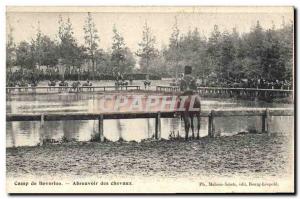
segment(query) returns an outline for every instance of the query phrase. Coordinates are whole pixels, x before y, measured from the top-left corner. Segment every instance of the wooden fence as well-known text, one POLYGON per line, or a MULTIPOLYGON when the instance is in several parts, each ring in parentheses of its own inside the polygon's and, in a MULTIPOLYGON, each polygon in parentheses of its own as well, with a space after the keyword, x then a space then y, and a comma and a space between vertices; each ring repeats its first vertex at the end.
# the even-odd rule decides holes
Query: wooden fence
MULTIPOLYGON (((166 111, 164 112, 128 112, 106 113, 64 113, 30 114, 6 114, 6 122, 23 121, 41 121, 41 128, 45 127, 44 126, 44 121, 50 121, 73 120, 99 120, 99 127, 98 136, 102 142, 104 139, 103 124, 104 126, 103 120, 110 119, 125 119, 148 118, 155 118, 155 138, 160 140, 161 130, 161 118, 175 118, 175 111, 166 111)), ((261 131, 268 133, 270 125, 270 116, 294 116, 294 108, 245 108, 241 109, 227 109, 221 110, 201 111, 201 117, 208 117, 208 137, 216 137, 215 128, 215 123, 214 119, 217 117, 248 116, 260 116, 262 120, 262 127, 261 131)))
MULTIPOLYGON (((266 89, 246 88, 233 88, 213 87, 198 87, 197 89, 198 93, 202 95, 203 96, 207 96, 226 97, 224 96, 231 97, 246 97, 250 98, 257 97, 280 97, 278 98, 287 97, 293 95, 293 90, 275 89, 266 89)), ((155 91, 164 92, 179 92, 180 90, 178 86, 157 86, 155 91)))
POLYGON ((6 93, 13 93, 11 92, 18 93, 30 93, 28 92, 34 93, 38 90, 43 90, 47 92, 72 92, 91 91, 102 91, 121 90, 140 90, 140 86, 132 85, 129 85, 125 86, 82 86, 73 88, 72 86, 48 86, 28 87, 6 87, 6 93))
MULTIPOLYGON (((273 89, 266 89, 244 88, 233 88, 211 87, 198 87, 197 90, 200 95, 204 97, 238 97, 253 98, 257 97, 266 98, 279 98, 288 97, 293 95, 293 90, 273 89)), ((67 92, 80 92, 84 91, 88 92, 103 91, 101 92, 109 91, 132 90, 141 90, 141 87, 136 85, 128 85, 126 86, 82 86, 74 88, 71 86, 55 86, 51 87, 47 86, 29 87, 6 87, 6 93, 10 94, 31 93, 37 93, 38 89, 48 93, 67 92)), ((156 86, 156 91, 159 92, 175 93, 179 93, 180 90, 178 86, 156 86)))

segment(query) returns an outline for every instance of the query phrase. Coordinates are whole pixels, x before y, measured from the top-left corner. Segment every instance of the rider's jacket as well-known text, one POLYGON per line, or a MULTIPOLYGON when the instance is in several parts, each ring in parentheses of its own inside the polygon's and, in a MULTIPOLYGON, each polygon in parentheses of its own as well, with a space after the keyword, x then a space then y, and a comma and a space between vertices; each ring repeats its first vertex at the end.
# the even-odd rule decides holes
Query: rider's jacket
POLYGON ((196 79, 191 75, 184 75, 184 76, 180 81, 180 91, 185 92, 193 92, 197 90, 196 79))

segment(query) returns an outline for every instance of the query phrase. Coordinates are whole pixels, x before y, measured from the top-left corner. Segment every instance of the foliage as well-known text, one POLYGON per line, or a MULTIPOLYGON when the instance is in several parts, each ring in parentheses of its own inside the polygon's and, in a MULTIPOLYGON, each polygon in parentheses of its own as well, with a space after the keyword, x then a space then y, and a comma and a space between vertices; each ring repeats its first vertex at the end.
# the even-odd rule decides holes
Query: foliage
POLYGON ((98 34, 98 32, 92 18, 91 13, 88 13, 88 16, 85 22, 85 24, 83 28, 85 36, 84 34, 84 36, 87 54, 88 54, 88 59, 90 59, 92 64, 92 70, 93 78, 94 80, 95 68, 95 62, 97 58, 97 57, 101 56, 101 53, 99 53, 98 48, 98 44, 100 40, 98 34))
POLYGON ((83 62, 85 48, 83 46, 79 46, 79 45, 75 39, 71 21, 69 17, 65 23, 60 15, 59 21, 59 25, 58 36, 60 41, 59 42, 58 46, 59 52, 59 56, 61 60, 61 63, 64 64, 69 67, 72 66, 80 66, 83 62))
POLYGON ((153 62, 158 55, 158 51, 155 47, 155 43, 156 41, 155 36, 153 36, 150 28, 147 24, 147 22, 145 22, 144 29, 142 35, 142 41, 139 43, 138 44, 139 48, 136 54, 140 59, 139 64, 142 72, 144 72, 148 73, 148 72, 153 65, 153 62))
POLYGON ((28 42, 24 41, 21 41, 16 50, 16 63, 20 66, 22 71, 24 68, 33 68, 34 64, 34 52, 32 47, 28 42))
POLYGON ((13 65, 14 65, 16 60, 15 61, 15 56, 16 46, 14 42, 13 35, 12 36, 13 32, 13 28, 10 26, 9 25, 8 35, 7 33, 6 50, 6 64, 10 71, 13 65))
POLYGON ((124 39, 121 34, 117 31, 116 27, 114 24, 113 31, 113 41, 112 46, 111 61, 111 65, 114 69, 115 67, 115 72, 122 72, 120 73, 130 72, 134 66, 135 64, 135 60, 129 48, 127 47, 126 47, 124 39))
MULTIPOLYGON (((40 66, 46 66, 51 71, 64 68, 72 79, 77 78, 87 78, 91 76, 97 75, 97 77, 110 75, 111 76, 116 72, 126 73, 137 72, 144 72, 160 76, 170 76, 174 77, 183 72, 184 65, 191 65, 193 68, 193 74, 201 78, 214 78, 218 81, 229 82, 233 82, 244 78, 251 79, 255 79, 262 78, 270 81, 279 80, 292 80, 293 68, 293 38, 294 28, 293 23, 284 23, 278 28, 274 27, 265 30, 261 25, 259 21, 251 28, 250 32, 241 34, 234 28, 230 31, 220 31, 217 25, 214 26, 212 31, 207 38, 196 28, 183 34, 179 30, 176 17, 173 27, 168 46, 163 46, 160 51, 155 47, 156 43, 156 39, 147 23, 145 23, 142 36, 142 41, 138 43, 138 50, 134 55, 126 45, 123 37, 114 25, 113 30, 112 45, 111 50, 105 51, 99 48, 100 41, 97 29, 89 12, 83 28, 85 41, 84 46, 79 44, 75 38, 70 17, 65 22, 60 15, 58 23, 58 34, 57 40, 53 40, 48 36, 43 34, 38 26, 36 33, 30 42, 25 41, 15 44, 13 36, 13 28, 9 26, 6 44, 6 63, 10 73, 14 65, 20 66, 22 70, 36 70, 37 73, 41 73, 40 66), (139 57, 140 70, 134 67, 136 62, 136 56, 139 57), (75 75, 73 71, 85 74, 80 77, 75 75), (92 69, 89 68, 91 63, 92 69)), ((22 77, 22 71, 19 77, 22 77)))
POLYGON ((196 28, 178 39, 178 30, 174 29, 173 33, 170 38, 170 44, 168 48, 164 49, 164 55, 166 62, 167 70, 173 74, 178 73, 179 68, 179 72, 183 72, 183 65, 189 65, 193 66, 195 74, 201 77, 206 77, 215 76, 220 81, 230 82, 246 78, 254 79, 263 78, 271 81, 280 80, 292 80, 293 52, 293 24, 283 25, 278 29, 272 28, 265 31, 257 20, 256 26, 252 27, 251 32, 240 35, 235 28, 230 32, 227 31, 221 32, 216 24, 208 39, 200 35, 196 28), (168 64, 172 61, 172 65, 168 64), (174 67, 177 63, 178 67, 174 67))

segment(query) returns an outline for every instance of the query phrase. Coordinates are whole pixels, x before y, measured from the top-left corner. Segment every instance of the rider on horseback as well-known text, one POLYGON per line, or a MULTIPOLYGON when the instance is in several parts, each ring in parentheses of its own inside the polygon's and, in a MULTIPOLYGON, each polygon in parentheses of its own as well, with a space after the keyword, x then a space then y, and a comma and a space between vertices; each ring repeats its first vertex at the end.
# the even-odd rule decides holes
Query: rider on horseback
POLYGON ((184 120, 185 130, 185 139, 188 139, 189 128, 191 127, 192 131, 192 136, 194 139, 194 123, 193 121, 194 115, 197 119, 197 139, 199 139, 200 123, 200 110, 201 106, 200 102, 200 98, 196 91, 197 91, 196 79, 192 76, 192 67, 190 66, 185 66, 184 71, 184 76, 181 78, 180 83, 180 89, 181 93, 179 96, 179 101, 177 107, 177 108, 181 109, 179 113, 181 113, 180 114, 184 120), (194 108, 191 111, 190 108, 194 108))
POLYGON ((182 94, 190 95, 194 94, 197 88, 196 83, 196 79, 191 75, 192 71, 192 67, 190 66, 185 66, 184 71, 184 75, 181 79, 180 82, 180 91, 184 93, 182 94))

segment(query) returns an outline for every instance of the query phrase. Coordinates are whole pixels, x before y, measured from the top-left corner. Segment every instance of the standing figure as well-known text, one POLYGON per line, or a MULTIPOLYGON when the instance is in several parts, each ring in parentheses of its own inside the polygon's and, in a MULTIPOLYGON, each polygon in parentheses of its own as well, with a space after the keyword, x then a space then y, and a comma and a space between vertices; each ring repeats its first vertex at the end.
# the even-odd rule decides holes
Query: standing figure
POLYGON ((130 75, 129 80, 130 85, 133 85, 133 77, 131 76, 130 75))
POLYGON ((145 79, 144 84, 145 89, 147 89, 147 86, 149 89, 151 85, 151 81, 149 80, 149 76, 147 73, 146 77, 146 81, 145 79))

